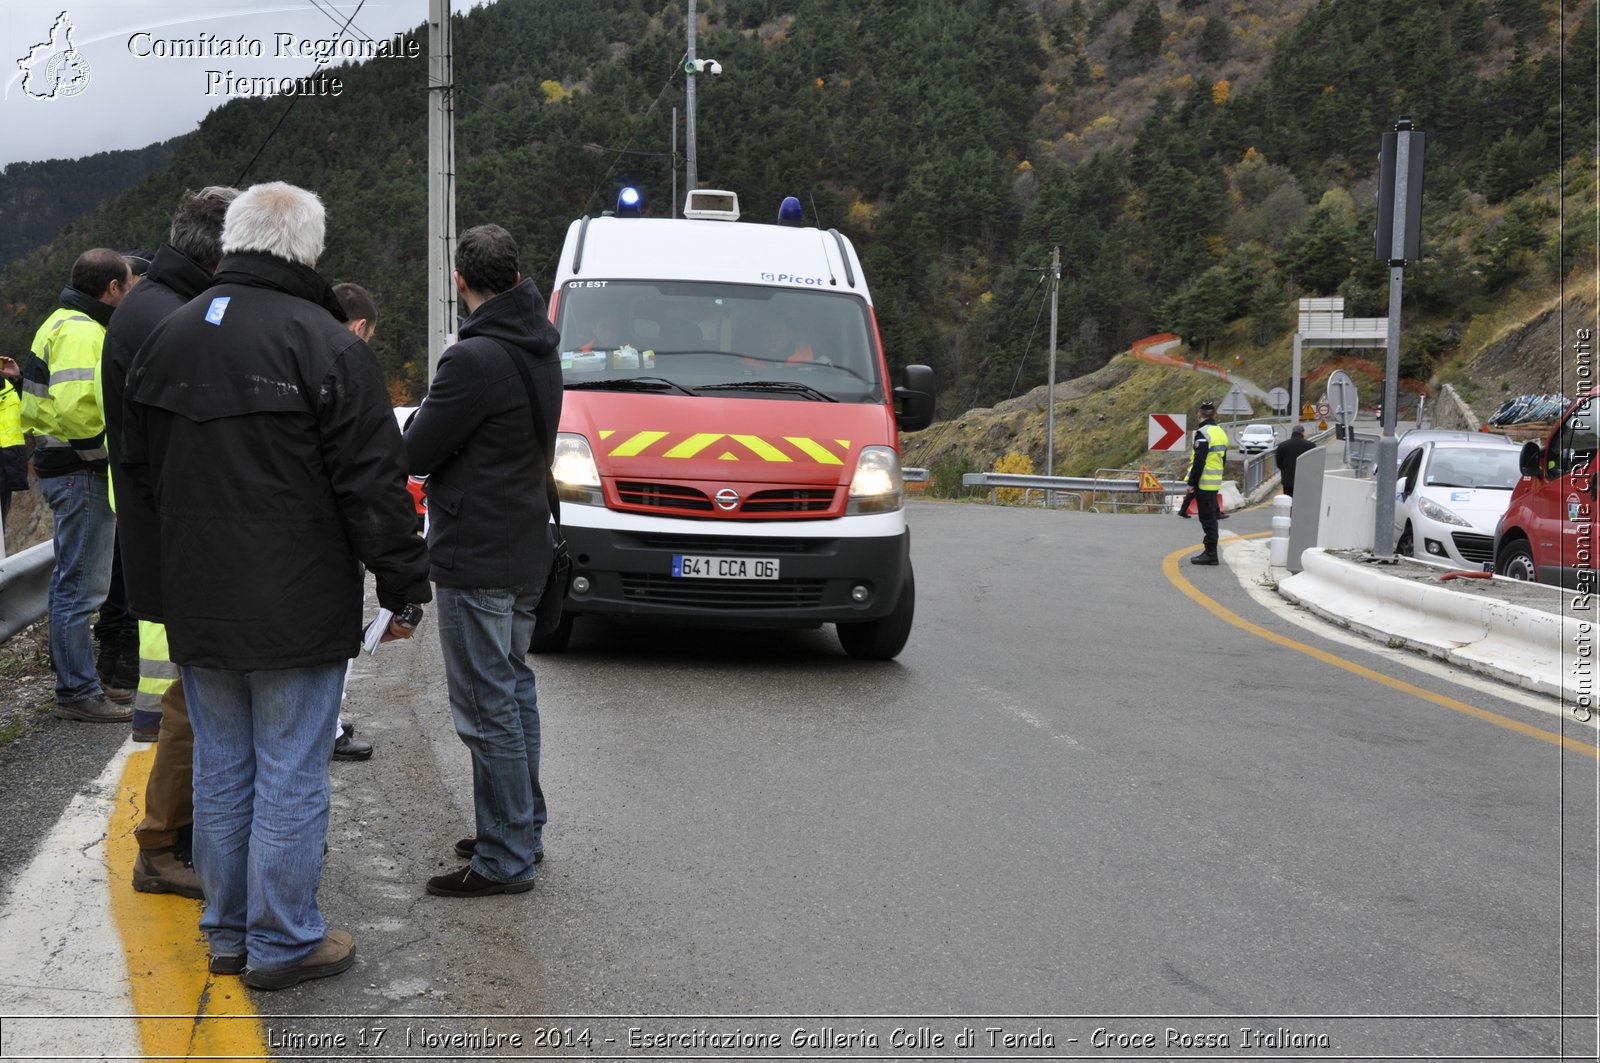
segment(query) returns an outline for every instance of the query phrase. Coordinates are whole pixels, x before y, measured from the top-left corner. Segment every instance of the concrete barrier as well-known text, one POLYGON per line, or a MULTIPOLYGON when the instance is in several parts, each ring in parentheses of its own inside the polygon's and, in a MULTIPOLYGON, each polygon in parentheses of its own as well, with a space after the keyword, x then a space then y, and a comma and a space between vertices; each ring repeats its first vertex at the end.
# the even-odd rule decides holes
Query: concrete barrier
POLYGON ((1350 469, 1332 469, 1327 472, 1322 483, 1316 546, 1322 549, 1373 549, 1374 535, 1376 515, 1376 480, 1359 478, 1350 469))
MULTIPOLYGON (((1567 659, 1564 650, 1580 638, 1580 618, 1528 607, 1421 581, 1392 577, 1380 567, 1335 556, 1322 549, 1311 549, 1302 555, 1303 571, 1279 582, 1279 591, 1286 598, 1330 620, 1385 642, 1396 638, 1435 657, 1525 688, 1575 701, 1581 692, 1578 662, 1567 659)), ((1551 587, 1553 599, 1560 593, 1551 587)))

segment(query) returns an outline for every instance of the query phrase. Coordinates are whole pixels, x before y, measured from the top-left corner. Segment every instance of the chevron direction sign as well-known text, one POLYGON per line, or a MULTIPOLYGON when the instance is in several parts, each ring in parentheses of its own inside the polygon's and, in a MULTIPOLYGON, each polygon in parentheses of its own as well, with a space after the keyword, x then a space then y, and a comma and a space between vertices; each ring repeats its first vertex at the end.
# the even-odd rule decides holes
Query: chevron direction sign
POLYGON ((1148 430, 1149 450, 1187 449, 1186 414, 1153 414, 1149 416, 1148 430))

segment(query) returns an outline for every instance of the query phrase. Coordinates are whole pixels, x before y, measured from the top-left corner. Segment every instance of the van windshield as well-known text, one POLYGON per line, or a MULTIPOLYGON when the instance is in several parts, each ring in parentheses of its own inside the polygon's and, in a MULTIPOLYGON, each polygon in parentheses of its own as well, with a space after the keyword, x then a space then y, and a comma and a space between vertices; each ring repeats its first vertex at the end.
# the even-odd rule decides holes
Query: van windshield
POLYGON ((844 402, 881 404, 885 395, 868 305, 859 297, 837 293, 721 283, 677 281, 586 281, 569 281, 556 304, 564 382, 568 387, 660 390, 665 395, 709 386, 708 395, 785 399, 806 395, 844 402))

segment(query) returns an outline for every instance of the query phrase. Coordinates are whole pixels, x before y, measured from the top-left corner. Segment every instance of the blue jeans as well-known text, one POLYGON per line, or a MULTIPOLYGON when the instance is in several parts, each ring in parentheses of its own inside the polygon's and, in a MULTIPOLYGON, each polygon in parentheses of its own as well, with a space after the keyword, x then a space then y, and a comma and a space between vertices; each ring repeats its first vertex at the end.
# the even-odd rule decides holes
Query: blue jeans
POLYGON ((540 851, 547 810, 539 780, 540 728, 534 673, 523 656, 534 632, 534 608, 543 587, 466 589, 438 586, 435 597, 439 634, 456 731, 471 753, 477 842, 471 865, 480 875, 498 882, 518 881, 535 877, 534 856, 540 851))
POLYGON ((251 967, 275 968, 299 963, 322 941, 326 928, 316 901, 329 815, 331 732, 338 708, 346 662, 311 667, 243 672, 184 666, 181 674, 193 730, 194 862, 207 902, 200 924, 214 955, 248 955, 251 967))
POLYGON ((69 703, 97 697, 103 693, 96 666, 90 619, 105 600, 110 585, 116 526, 109 500, 109 480, 105 471, 81 471, 39 479, 40 491, 53 512, 55 564, 49 587, 49 648, 56 676, 55 695, 57 702, 69 703))

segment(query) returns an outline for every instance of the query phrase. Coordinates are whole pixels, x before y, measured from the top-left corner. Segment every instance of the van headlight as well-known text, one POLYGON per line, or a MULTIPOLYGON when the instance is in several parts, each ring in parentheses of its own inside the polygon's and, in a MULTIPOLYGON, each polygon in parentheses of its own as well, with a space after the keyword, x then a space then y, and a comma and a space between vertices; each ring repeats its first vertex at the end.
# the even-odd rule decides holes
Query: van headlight
POLYGON ((561 501, 590 505, 603 505, 603 497, 598 469, 588 442, 583 436, 571 433, 557 433, 555 445, 555 455, 551 468, 561 501))
POLYGON ((1418 508, 1421 513, 1431 519, 1440 523, 1464 527, 1472 527, 1471 523, 1449 509, 1427 498, 1421 498, 1418 504, 1418 508))
POLYGON ((902 508, 904 489, 898 453, 891 447, 870 446, 862 450, 850 485, 846 515, 892 512, 902 508))

